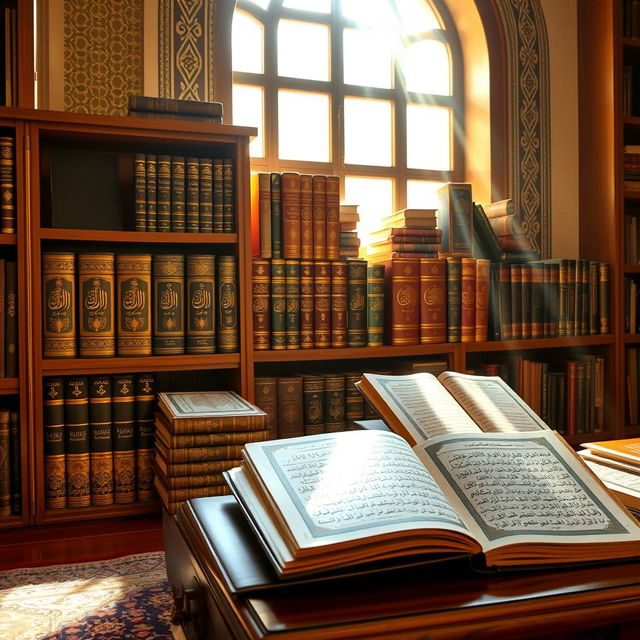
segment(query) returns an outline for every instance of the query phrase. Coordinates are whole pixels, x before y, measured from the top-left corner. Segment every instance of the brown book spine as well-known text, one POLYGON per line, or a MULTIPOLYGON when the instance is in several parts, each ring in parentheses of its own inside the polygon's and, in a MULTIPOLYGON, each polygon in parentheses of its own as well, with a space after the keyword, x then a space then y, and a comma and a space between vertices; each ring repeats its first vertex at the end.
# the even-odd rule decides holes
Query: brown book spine
POLYGON ((154 472, 153 468, 154 452, 154 439, 155 376, 151 373, 137 374, 135 380, 135 431, 136 453, 136 494, 138 502, 147 502, 152 500, 154 496, 153 488, 154 472))
POLYGON ((388 304, 386 306, 388 310, 385 323, 390 339, 386 341, 393 345, 414 345, 419 343, 420 307, 419 303, 420 287, 420 258, 394 259, 387 263, 385 270, 386 286, 388 304))
POLYGON ((331 263, 328 261, 316 261, 314 264, 314 342, 315 348, 328 348, 331 344, 331 263))
POLYGON ((164 459, 159 451, 156 451, 155 458, 155 465, 165 477, 184 478, 209 474, 217 474, 230 469, 243 463, 240 459, 222 460, 215 460, 198 462, 178 463, 169 463, 164 459))
POLYGON ((473 342, 475 339, 475 332, 476 320, 475 316, 476 304, 475 296, 476 292, 476 281, 475 283, 476 270, 475 259, 463 257, 461 261, 461 342, 473 342))
POLYGON ((609 319, 609 271, 610 271, 608 263, 601 262, 599 266, 599 284, 600 334, 608 334, 610 330, 609 319))
POLYGON ((167 477, 163 473, 162 482, 169 490, 175 490, 200 487, 201 488, 220 485, 226 482, 222 473, 207 474, 188 476, 171 476, 167 477))
POLYGON ((21 461, 20 432, 19 411, 12 409, 10 412, 9 422, 10 438, 10 471, 11 493, 11 513, 18 516, 22 511, 22 476, 21 461))
POLYGON ((91 494, 91 504, 96 505, 112 504, 114 499, 113 441, 111 407, 112 399, 112 388, 110 376, 102 376, 98 375, 89 377, 90 478, 91 494))
POLYGON ((300 222, 301 244, 301 252, 300 257, 303 259, 313 259, 314 255, 313 220, 313 197, 312 176, 308 174, 302 174, 300 177, 300 222))
POLYGON ((502 263, 499 267, 499 299, 500 321, 500 336, 502 340, 512 339, 512 326, 511 319, 512 315, 511 304, 511 274, 510 265, 502 263))
POLYGON ((300 193, 300 174, 293 172, 283 172, 281 178, 282 225, 283 257, 290 259, 299 259, 301 252, 301 216, 300 193))
MULTIPOLYGON (((250 442, 258 442, 268 439, 268 431, 264 429, 257 431, 211 433, 177 434, 171 433, 168 421, 164 415, 160 412, 156 412, 155 419, 155 427, 160 439, 164 442, 167 447, 181 449, 195 447, 204 448, 231 445, 243 445, 250 442)), ((153 414, 151 420, 152 424, 154 420, 153 414)), ((153 448, 153 441, 150 446, 153 448)))
POLYGON ((75 278, 75 257, 74 253, 48 252, 42 254, 43 284, 43 357, 48 358, 71 358, 76 356, 76 316, 75 305, 76 301, 75 278))
POLYGON ((186 352, 190 354, 197 354, 214 353, 216 349, 215 304, 215 255, 187 255, 187 276, 186 285, 187 307, 187 321, 186 352))
POLYGON ((55 377, 45 377, 43 383, 43 422, 44 462, 44 477, 45 509, 51 509, 66 508, 66 471, 65 438, 64 395, 64 379, 61 375, 55 377))
POLYGON ((340 206, 339 202, 340 198, 340 180, 338 176, 331 175, 326 177, 326 256, 328 260, 338 259, 340 256, 340 223, 339 216, 340 206))
POLYGON ((356 429, 355 421, 360 420, 364 418, 364 398, 355 385, 355 383, 359 381, 361 377, 361 373, 345 373, 345 397, 346 415, 345 413, 346 427, 349 429, 356 429))
POLYGON ((17 265, 16 261, 11 260, 5 262, 5 309, 6 313, 5 324, 5 375, 10 378, 18 376, 18 298, 17 275, 17 265))
POLYGON ((522 264, 511 264, 510 269, 511 295, 511 335, 514 340, 522 338, 522 264))
POLYGON ((223 161, 223 227, 222 231, 226 233, 231 233, 235 232, 235 169, 233 160, 226 157, 223 161))
POLYGON ((421 258, 420 263, 420 344, 441 344, 447 342, 447 260, 443 258, 421 258))
POLYGON ((199 193, 200 187, 199 166, 199 162, 198 158, 192 157, 187 157, 185 164, 185 200, 186 232, 199 232, 200 228, 199 211, 199 193))
POLYGON ((117 254, 116 259, 117 285, 118 299, 117 352, 119 356, 140 356, 151 355, 152 349, 151 326, 151 269, 152 259, 151 255, 139 255, 117 254))
POLYGON ((286 349, 300 349, 300 262, 297 260, 285 260, 286 298, 286 315, 285 319, 286 333, 286 349))
POLYGON ((323 260, 327 258, 327 242, 326 213, 326 176, 322 175, 314 175, 312 179, 313 222, 314 259, 323 260))
POLYGON ((185 197, 185 158, 182 156, 171 156, 171 176, 170 180, 171 188, 171 232, 185 232, 186 210, 185 197))
POLYGON ((91 502, 90 463, 90 456, 88 378, 84 376, 70 376, 65 378, 65 397, 64 401, 65 431, 66 470, 67 480, 67 506, 72 507, 82 507, 89 506, 91 502))
POLYGON ((303 380, 301 376, 291 376, 278 378, 278 438, 284 438, 295 437, 304 435, 303 424, 304 426, 303 407, 303 380))
POLYGON ((239 328, 237 278, 237 264, 235 256, 220 255, 217 259, 218 263, 218 294, 217 298, 218 320, 218 334, 219 338, 218 349, 220 353, 232 353, 238 351, 239 345, 239 328))
POLYGON ((310 349, 314 347, 314 263, 310 260, 300 260, 300 349, 310 349))
POLYGON ((115 314, 114 310, 115 280, 114 253, 78 254, 78 285, 80 300, 79 352, 81 357, 111 357, 115 355, 115 314))
POLYGON ((213 161, 209 158, 199 158, 199 231, 205 233, 211 233, 213 230, 213 161))
POLYGON ((112 408, 114 460, 114 503, 119 504, 125 504, 135 502, 136 498, 136 456, 135 433, 135 390, 133 374, 120 374, 113 376, 113 385, 112 408))
POLYGON ((335 260, 331 263, 331 347, 347 347, 347 296, 348 292, 347 279, 347 261, 335 260))
POLYGON ((8 408, 0 408, 0 517, 6 517, 11 515, 11 499, 10 448, 10 431, 9 422, 10 416, 8 408))
POLYGON ((521 278, 521 338, 526 339, 531 339, 531 309, 532 287, 532 274, 531 265, 527 263, 522 263, 520 272, 521 278))
POLYGON ((346 424, 345 384, 345 378, 344 374, 324 374, 325 401, 325 428, 326 432, 335 432, 344 431, 346 424))
POLYGON ((136 153, 134 159, 135 204, 135 231, 147 231, 146 224, 146 157, 144 153, 136 153))
POLYGON ((7 136, 0 136, 0 212, 0 233, 16 233, 16 206, 15 167, 14 138, 7 136))
POLYGON ((228 445, 212 447, 193 447, 181 449, 170 448, 166 443, 162 441, 160 432, 156 432, 156 448, 167 461, 169 464, 182 464, 192 462, 201 462, 219 460, 237 459, 241 458, 244 445, 228 445))
POLYGON ((153 282, 154 296, 153 331, 153 353, 159 355, 179 355, 184 353, 185 341, 184 312, 184 255, 156 255, 153 260, 153 282))
POLYGON ((252 304, 253 326, 253 344, 255 350, 269 350, 271 345, 271 325, 270 321, 271 315, 270 307, 271 265, 271 261, 267 259, 254 259, 252 265, 252 286, 253 292, 252 304))
POLYGON ((365 347, 367 344, 367 264, 366 260, 353 259, 348 261, 347 266, 347 277, 348 281, 347 290, 347 347, 365 347))
POLYGON ((475 295, 475 342, 482 342, 488 339, 490 277, 491 261, 484 259, 477 259, 476 263, 475 284, 476 288, 475 295))
POLYGON ((222 159, 216 158, 213 162, 212 198, 213 202, 213 233, 219 233, 223 232, 224 224, 224 171, 222 159))
POLYGON ((325 400, 324 377, 317 375, 303 375, 303 398, 304 420, 304 435, 311 435, 325 432, 325 418, 324 414, 325 404, 325 400))
POLYGON ((157 201, 156 205, 157 213, 157 231, 162 232, 167 232, 171 231, 171 157, 168 155, 157 155, 157 201))
POLYGON ((157 158, 155 154, 146 154, 146 231, 157 231, 157 158))
POLYGON ((256 377, 254 381, 254 390, 255 404, 267 414, 267 421, 268 439, 274 439, 278 438, 278 382, 276 378, 270 377, 256 377))

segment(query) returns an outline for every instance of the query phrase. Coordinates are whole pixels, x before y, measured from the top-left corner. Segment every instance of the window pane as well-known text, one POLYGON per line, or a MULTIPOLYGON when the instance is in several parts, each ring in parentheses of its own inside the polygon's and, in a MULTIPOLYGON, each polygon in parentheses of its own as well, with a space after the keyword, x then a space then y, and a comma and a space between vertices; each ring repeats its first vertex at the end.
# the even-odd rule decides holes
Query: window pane
POLYGON ((234 71, 254 73, 263 73, 263 27, 261 23, 244 11, 235 11, 232 26, 232 66, 234 71))
POLYGON ((284 159, 326 162, 330 161, 330 141, 329 137, 330 125, 330 102, 328 94, 279 90, 278 97, 279 159, 284 159))
POLYGON ((328 26, 289 20, 280 20, 278 27, 278 75, 283 76, 325 81, 329 81, 329 30, 328 26))
POLYGON ((418 105, 407 105, 407 165, 411 168, 438 170, 451 170, 450 150, 451 146, 451 121, 449 108, 418 105))
POLYGON ((283 3, 283 7, 324 13, 330 13, 331 9, 331 0, 285 0, 283 3))
POLYGON ((387 0, 342 0, 342 12, 343 16, 361 26, 367 25, 389 28, 393 26, 400 29, 400 36, 428 31, 441 28, 441 24, 428 3, 424 0, 396 0, 392 3, 387 0))
POLYGON ((434 40, 424 40, 413 44, 403 51, 401 65, 405 78, 405 86, 408 91, 444 95, 451 95, 450 70, 450 61, 448 47, 442 42, 434 40))
POLYGON ((345 29, 343 38, 344 44, 344 83, 349 84, 385 88, 392 88, 392 61, 390 48, 387 42, 381 39, 379 34, 369 31, 358 29, 345 29))
POLYGON ((270 0, 250 0, 251 2, 265 10, 267 9, 270 3, 270 0))
POLYGON ((264 122, 263 111, 264 100, 262 87, 249 86, 245 85, 234 85, 232 98, 233 104, 233 124, 241 126, 253 126, 258 128, 258 135, 250 142, 250 157, 264 157, 264 151, 263 126, 264 122))
POLYGON ((438 189, 446 183, 442 182, 420 180, 407 180, 407 208, 438 208, 439 204, 437 193, 438 189))
POLYGON ((346 176, 345 181, 345 202, 359 205, 358 210, 360 218, 358 225, 358 234, 362 241, 363 246, 367 246, 369 234, 377 228, 381 219, 393 212, 393 191, 394 187, 392 179, 363 178, 346 176))
POLYGON ((442 27, 435 13, 425 0, 395 0, 395 4, 398 10, 403 28, 403 34, 417 33, 434 29, 440 29, 442 27))
POLYGON ((342 12, 343 16, 359 25, 379 25, 384 23, 391 15, 388 0, 342 0, 342 12))
POLYGON ((363 164, 383 166, 391 166, 393 161, 392 152, 392 106, 390 101, 355 98, 345 98, 344 104, 345 140, 345 162, 351 164, 363 164))

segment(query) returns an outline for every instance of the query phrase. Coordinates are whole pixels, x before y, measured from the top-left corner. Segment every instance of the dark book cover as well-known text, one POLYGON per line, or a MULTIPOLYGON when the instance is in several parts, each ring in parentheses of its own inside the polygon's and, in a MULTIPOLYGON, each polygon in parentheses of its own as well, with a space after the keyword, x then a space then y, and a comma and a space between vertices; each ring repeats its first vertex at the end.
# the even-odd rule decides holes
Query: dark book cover
POLYGON ((270 173, 260 172, 254 175, 251 188, 252 196, 252 212, 251 214, 253 231, 252 236, 254 240, 254 254, 259 254, 260 258, 267 259, 272 257, 271 201, 271 177, 270 173), (258 239, 255 240, 256 226, 257 221, 257 227, 258 239))
POLYGON ((19 412, 16 410, 10 410, 9 423, 10 463, 11 503, 11 513, 18 516, 22 511, 22 481, 21 458, 20 431, 19 412))
POLYGON ((346 372, 345 377, 345 399, 346 411, 345 415, 346 425, 347 429, 353 429, 357 428, 355 422, 364 419, 364 398, 355 385, 361 378, 361 373, 346 372))
POLYGON ((338 259, 340 256, 340 221, 339 217, 340 209, 340 177, 329 174, 326 178, 326 256, 328 260, 338 259))
POLYGON ((576 259, 566 259, 566 266, 566 324, 565 322, 567 336, 575 336, 576 320, 576 259))
POLYGON ((155 154, 146 154, 146 198, 147 202, 146 211, 146 231, 157 231, 157 158, 155 154))
POLYGON ((589 261, 585 259, 581 260, 582 266, 581 272, 582 280, 581 301, 580 324, 580 335, 589 335, 590 331, 590 310, 589 303, 590 299, 589 282, 589 261))
POLYGON ((278 377, 278 438, 284 438, 295 437, 304 435, 303 384, 302 376, 278 377))
POLYGON ((329 348, 331 345, 332 330, 331 321, 331 262, 322 260, 316 260, 314 264, 314 348, 329 348))
POLYGON ((559 273, 560 275, 560 262, 556 260, 548 260, 544 262, 544 309, 545 313, 544 328, 544 337, 557 337, 559 334, 559 314, 560 292, 559 273))
POLYGON ((186 223, 186 205, 185 182, 185 175, 186 171, 185 164, 185 158, 182 156, 171 156, 171 232, 184 232, 186 223))
POLYGON ((266 350, 270 349, 271 343, 271 318, 270 299, 271 277, 271 261, 267 259, 254 258, 252 262, 252 305, 253 327, 253 342, 254 350, 266 350))
POLYGON ((502 262, 499 266, 499 299, 500 321, 500 340, 508 340, 512 338, 512 316, 511 293, 511 272, 510 265, 502 262))
POLYGON ((224 175, 223 160, 216 158, 213 162, 212 195, 212 204, 213 202, 212 212, 213 216, 212 221, 212 230, 216 233, 222 233, 224 226, 224 175))
POLYGON ((233 159, 224 158, 223 163, 223 227, 222 231, 226 233, 232 233, 236 231, 235 216, 235 168, 233 159))
POLYGON ((51 509, 66 508, 66 471, 65 438, 64 379, 61 375, 54 377, 45 377, 43 381, 43 436, 45 509, 51 509))
POLYGON ((115 285, 114 253, 91 253, 78 255, 78 261, 79 317, 79 356, 84 357, 111 357, 115 355, 115 314, 114 307, 115 285))
POLYGON ((367 264, 366 260, 355 259, 347 261, 347 347, 367 347, 367 264))
POLYGON ((286 344, 287 349, 300 349, 300 262, 297 260, 289 260, 288 258, 285 262, 285 280, 286 314, 285 318, 286 344))
POLYGON ((187 323, 186 352, 196 354, 215 353, 216 349, 215 304, 216 299, 215 270, 215 255, 187 255, 187 277, 186 284, 187 306, 187 323))
POLYGON ((218 281, 217 285, 218 335, 218 352, 223 353, 237 352, 239 347, 239 324, 237 278, 237 264, 235 256, 220 255, 217 259, 217 275, 218 281))
POLYGON ((545 337, 544 325, 545 309, 544 289, 545 285, 544 280, 544 264, 541 262, 532 262, 531 265, 531 337, 535 339, 545 337))
POLYGON ((310 260, 300 260, 300 349, 310 349, 314 347, 314 263, 310 260))
POLYGON ((569 320, 568 313, 569 296, 568 292, 569 288, 569 259, 560 259, 559 274, 558 280, 559 282, 559 300, 558 323, 558 337, 564 337, 569 335, 568 324, 569 320))
POLYGON ((44 252, 42 256, 43 288, 43 358, 72 358, 76 356, 76 306, 75 271, 75 254, 62 252, 44 252))
POLYGON ((157 155, 157 231, 164 232, 171 232, 171 157, 168 155, 157 155))
POLYGON ((476 317, 476 264, 474 258, 466 257, 462 257, 461 262, 461 286, 460 309, 460 321, 461 325, 460 342, 471 342, 475 341, 476 317))
POLYGON ((11 474, 10 461, 11 457, 10 450, 10 434, 9 419, 10 417, 8 408, 0 408, 0 517, 6 517, 11 515, 11 474))
POLYGON ((267 414, 267 429, 269 434, 268 439, 276 439, 278 436, 278 383, 277 378, 271 377, 260 377, 255 377, 254 384, 254 390, 255 404, 267 414))
POLYGON ((199 231, 205 233, 209 233, 213 232, 213 161, 209 158, 199 158, 199 231))
POLYGON ((311 375, 305 374, 303 377, 303 389, 304 435, 309 435, 321 433, 325 432, 325 402, 324 377, 319 375, 311 375))
POLYGON ((346 424, 345 382, 345 375, 341 374, 324 374, 325 398, 325 432, 336 432, 345 430, 346 424))
POLYGON ((330 317, 331 337, 331 348, 347 347, 347 315, 348 293, 347 260, 333 260, 331 263, 331 313, 330 317))
POLYGON ((130 110, 128 113, 129 116, 155 119, 163 119, 192 122, 221 124, 223 119, 219 116, 206 116, 187 114, 182 114, 162 111, 156 112, 141 110, 130 110))
POLYGON ((600 328, 600 334, 606 334, 610 332, 610 324, 609 320, 610 316, 609 303, 609 294, 610 268, 608 263, 602 262, 599 265, 599 298, 600 304, 599 308, 600 328))
POLYGON ((314 175, 312 178, 312 203, 313 211, 312 215, 313 229, 314 259, 323 260, 327 258, 326 223, 326 176, 322 175, 314 175))
POLYGON ((447 262, 447 342, 461 342, 461 324, 462 268, 461 257, 450 256, 446 258, 447 262))
POLYGON ((94 375, 89 377, 89 434, 91 505, 105 505, 112 504, 114 499, 113 441, 112 418, 112 388, 111 377, 107 375, 94 375))
POLYGON ((184 302, 184 255, 176 254, 170 255, 160 254, 153 257, 153 289, 154 293, 153 332, 153 353, 157 355, 179 355, 184 353, 185 347, 184 302))
POLYGON ((195 157, 187 157, 185 165, 186 176, 185 179, 185 201, 186 223, 186 232, 200 232, 199 208, 200 208, 199 198, 200 188, 199 165, 199 159, 195 157))
POLYGON ((501 320, 500 311, 501 307, 500 298, 500 267, 499 263, 492 262, 490 265, 489 303, 488 322, 488 334, 487 339, 492 340, 501 340, 501 320))
POLYGON ((472 207, 473 223, 473 234, 472 251, 474 257, 487 259, 494 262, 499 262, 502 255, 502 251, 498 239, 490 222, 481 204, 473 203, 472 207))
POLYGON ((473 224, 473 207, 470 183, 448 183, 438 190, 439 203, 438 212, 438 228, 442 230, 441 243, 441 250, 444 255, 450 254, 472 256, 473 224))
POLYGON ((368 265, 367 270, 367 346, 375 347, 384 345, 384 328, 385 306, 384 294, 385 286, 385 266, 381 264, 379 265, 368 265))
POLYGON ((17 265, 16 261, 10 260, 5 262, 5 370, 6 377, 12 378, 18 376, 18 293, 17 265))
POLYGON ((594 261, 589 261, 589 282, 588 286, 589 290, 589 305, 588 334, 591 335, 599 334, 599 267, 598 263, 594 261))
POLYGON ((14 139, 9 136, 0 136, 0 233, 16 233, 15 217, 16 203, 16 191, 14 175, 15 171, 15 166, 14 139))
POLYGON ((293 259, 299 259, 301 251, 301 222, 300 218, 301 214, 300 193, 300 174, 295 172, 283 172, 281 175, 281 200, 282 222, 282 249, 284 258, 293 259))
POLYGON ((309 174, 302 174, 300 177, 300 222, 301 244, 301 259, 313 259, 314 255, 313 216, 313 188, 312 183, 313 177, 309 174))
POLYGON ((143 232, 147 230, 147 205, 146 182, 146 155, 143 153, 136 153, 134 157, 134 189, 135 205, 134 209, 135 223, 135 230, 143 232))
POLYGON ((510 264, 510 271, 511 295, 511 336, 513 340, 522 338, 522 264, 510 264))
POLYGON ((172 98, 136 95, 130 94, 128 97, 128 112, 135 111, 154 113, 179 114, 219 118, 223 118, 223 105, 221 102, 207 101, 198 101, 172 98))
POLYGON ((272 254, 272 258, 279 258, 283 257, 282 246, 282 218, 281 185, 281 174, 273 171, 270 175, 271 220, 272 254))
POLYGON ((286 349, 286 272, 284 259, 274 258, 271 262, 270 309, 271 341, 271 349, 278 350, 286 349))
POLYGON ((112 411, 113 432, 114 502, 118 504, 125 504, 135 502, 136 498, 136 449, 135 416, 136 407, 135 398, 135 385, 134 374, 117 374, 112 377, 113 390, 112 411))
POLYGON ((122 356, 142 356, 151 355, 152 351, 151 324, 151 276, 152 256, 145 254, 120 254, 116 255, 118 321, 117 336, 117 355, 122 356))
POLYGON ((489 291, 490 285, 490 270, 491 264, 489 260, 478 258, 475 265, 476 269, 475 276, 475 342, 482 342, 488 340, 489 291))
POLYGON ((65 391, 64 404, 66 464, 67 487, 67 507, 83 507, 91 505, 89 415, 88 378, 84 376, 66 376, 64 384, 65 391))
POLYGON ((143 373, 135 375, 135 420, 136 442, 136 494, 138 502, 147 502, 153 500, 154 496, 153 485, 154 476, 153 463, 155 455, 154 450, 154 430, 155 386, 155 375, 151 373, 143 373))
POLYGON ((530 263, 523 263, 520 270, 521 280, 521 338, 530 340, 532 332, 531 321, 532 308, 531 304, 532 300, 532 272, 530 263))

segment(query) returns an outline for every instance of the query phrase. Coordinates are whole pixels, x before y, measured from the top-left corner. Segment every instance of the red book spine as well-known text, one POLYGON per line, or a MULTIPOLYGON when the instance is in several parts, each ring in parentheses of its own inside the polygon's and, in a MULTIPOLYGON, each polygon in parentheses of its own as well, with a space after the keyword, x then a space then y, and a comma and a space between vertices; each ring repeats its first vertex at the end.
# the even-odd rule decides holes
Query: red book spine
POLYGON ((312 178, 312 191, 313 223, 314 259, 326 259, 327 255, 326 250, 327 246, 326 242, 326 176, 322 175, 314 175, 312 178))
POLYGON ((389 262, 385 270, 388 292, 387 299, 391 302, 386 307, 390 316, 390 320, 384 322, 390 333, 390 340, 386 341, 393 345, 415 345, 419 343, 420 307, 419 303, 420 287, 420 261, 418 257, 414 259, 394 259, 389 262))
POLYGON ((420 263, 420 344, 434 343, 439 344, 446 342, 447 315, 446 274, 446 258, 421 258, 420 263))
POLYGON ((252 266, 252 276, 253 298, 252 302, 253 322, 253 338, 255 350, 266 350, 270 349, 271 338, 270 315, 270 260, 262 259, 254 259, 252 266))
POLYGON ((490 270, 491 264, 489 260, 483 259, 476 259, 476 291, 475 300, 476 304, 475 317, 475 341, 478 342, 486 341, 488 337, 488 322, 489 300, 490 276, 490 270))
POLYGON ((293 259, 299 259, 301 252, 301 223, 300 184, 300 174, 293 172, 283 172, 281 178, 281 185, 282 193, 281 197, 282 207, 282 231, 283 245, 282 249, 284 258, 293 259))
POLYGON ((347 262, 343 260, 336 260, 331 262, 331 347, 338 348, 347 346, 347 262))
POLYGON ((314 263, 309 260, 301 260, 300 266, 300 349, 310 349, 314 347, 314 263))
POLYGON ((476 320, 475 316, 476 306, 476 266, 474 258, 462 257, 461 274, 461 342, 473 342, 475 339, 475 334, 476 320))
POLYGON ((300 257, 303 259, 312 259, 314 255, 313 228, 313 203, 312 176, 308 174, 304 174, 300 176, 300 218, 301 240, 301 253, 300 257))
POLYGON ((338 176, 326 176, 326 239, 327 245, 326 252, 326 256, 328 260, 339 259, 340 255, 340 226, 339 213, 340 207, 339 203, 340 195, 340 184, 338 176))
POLYGON ((330 303, 331 281, 331 266, 329 261, 316 261, 314 264, 314 344, 315 348, 326 348, 330 347, 331 335, 331 307, 330 303))

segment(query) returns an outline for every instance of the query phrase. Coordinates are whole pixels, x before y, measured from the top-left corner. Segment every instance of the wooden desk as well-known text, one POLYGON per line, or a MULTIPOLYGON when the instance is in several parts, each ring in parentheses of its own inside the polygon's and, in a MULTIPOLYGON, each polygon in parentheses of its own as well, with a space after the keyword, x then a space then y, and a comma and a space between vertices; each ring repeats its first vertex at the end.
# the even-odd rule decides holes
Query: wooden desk
MULTIPOLYGON (((207 503, 201 502, 195 520, 193 507, 187 504, 175 518, 164 513, 164 531, 168 576, 176 597, 176 620, 189 640, 208 638, 296 638, 317 640, 343 638, 444 639, 463 638, 581 638, 618 638, 628 640, 637 636, 637 625, 632 625, 625 631, 624 625, 640 619, 640 562, 595 566, 552 572, 526 572, 495 575, 480 575, 471 571, 465 561, 447 565, 428 565, 391 573, 337 580, 248 594, 231 594, 224 577, 225 569, 205 531, 215 531, 216 521, 208 521, 207 503)), ((237 548, 238 566, 246 560, 245 550, 237 548)), ((200 499, 204 501, 234 501, 230 497, 200 499)))

